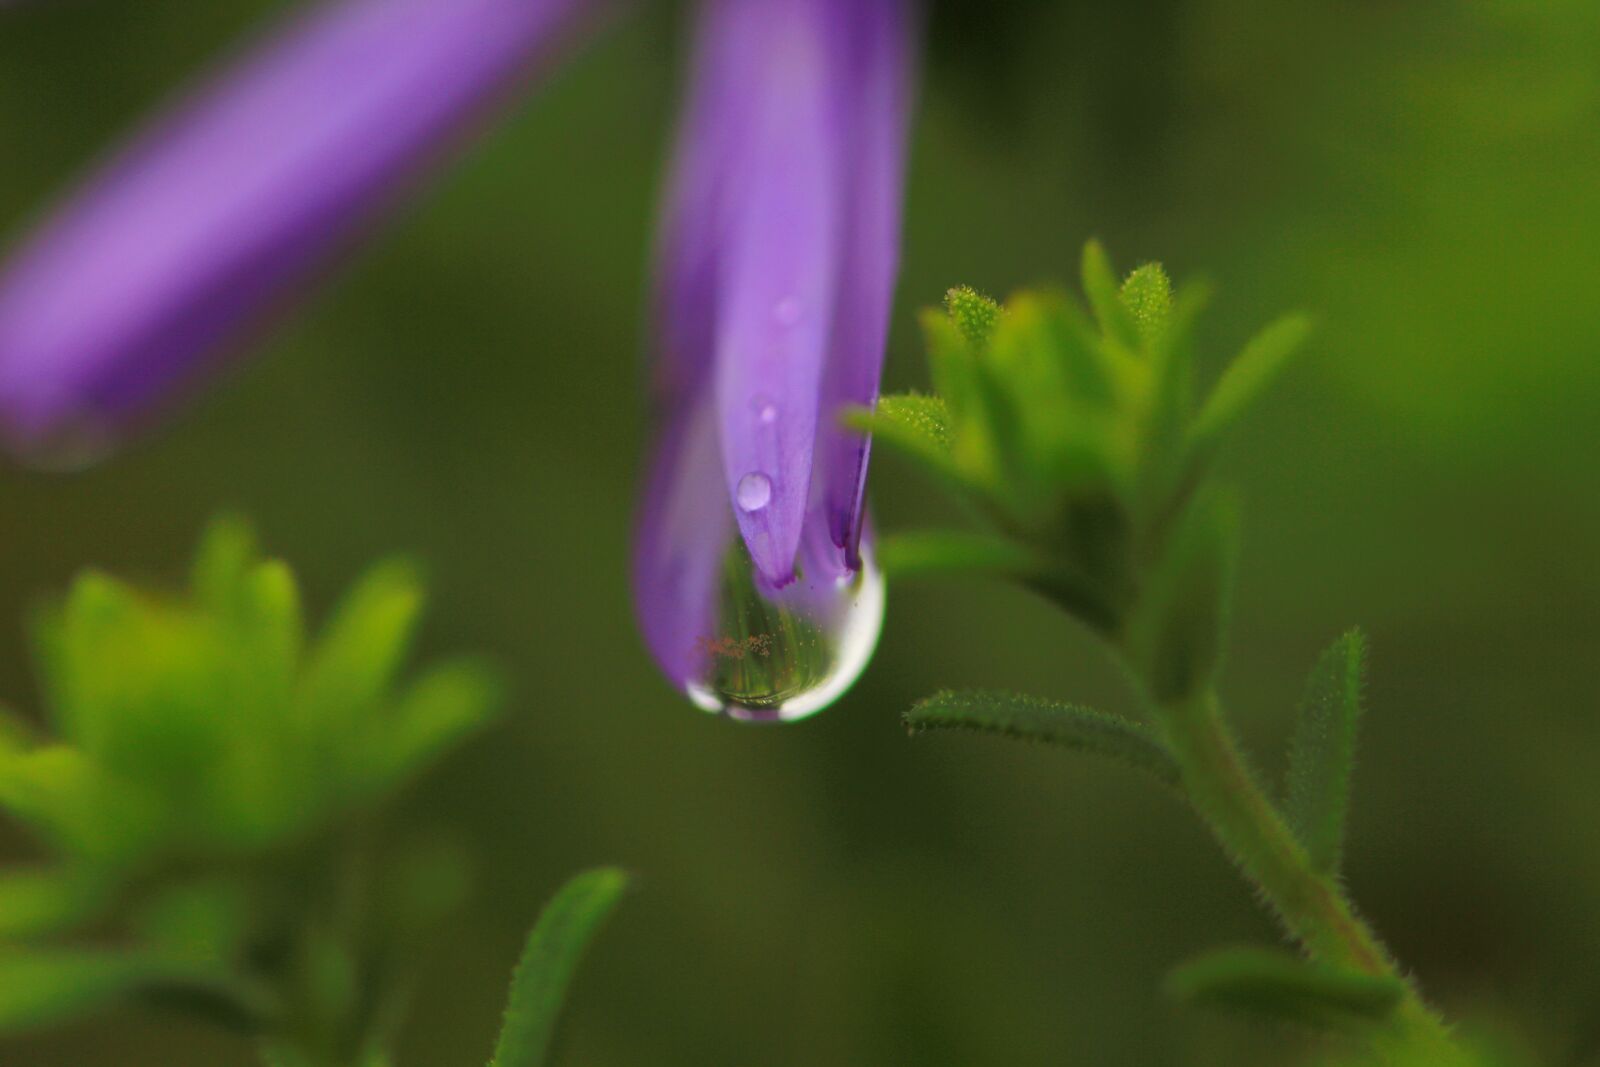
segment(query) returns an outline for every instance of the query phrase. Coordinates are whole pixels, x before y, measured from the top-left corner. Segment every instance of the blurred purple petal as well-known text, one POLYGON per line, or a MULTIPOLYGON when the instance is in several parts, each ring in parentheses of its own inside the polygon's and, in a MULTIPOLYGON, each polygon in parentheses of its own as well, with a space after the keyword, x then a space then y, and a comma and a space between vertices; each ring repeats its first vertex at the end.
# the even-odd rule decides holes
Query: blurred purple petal
POLYGON ((715 600, 725 556, 735 531, 720 478, 720 456, 713 414, 708 396, 674 413, 659 436, 647 480, 646 495, 635 543, 634 592, 642 632, 648 648, 668 678, 681 689, 696 680, 702 670, 706 638, 716 632, 715 600))
POLYGON ((15 445, 38 448, 64 436, 109 432, 150 408, 319 263, 460 129, 534 66, 592 3, 587 0, 344 0, 319 7, 245 56, 214 85, 160 121, 75 196, 23 249, 0 278, 0 426, 15 445))

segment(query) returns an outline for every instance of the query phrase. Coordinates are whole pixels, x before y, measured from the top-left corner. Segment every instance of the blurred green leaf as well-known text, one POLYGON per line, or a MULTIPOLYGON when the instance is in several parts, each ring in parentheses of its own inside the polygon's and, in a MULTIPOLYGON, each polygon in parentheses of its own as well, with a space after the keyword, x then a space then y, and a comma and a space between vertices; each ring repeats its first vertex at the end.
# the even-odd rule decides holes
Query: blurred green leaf
POLYGON ((1169 995, 1185 1003, 1244 1012, 1312 1026, 1338 1026, 1383 1019, 1403 997, 1406 988, 1399 978, 1373 976, 1317 964, 1276 949, 1242 946, 1217 950, 1175 967, 1164 984, 1169 995))
POLYGON ((65 852, 101 860, 123 857, 137 851, 149 837, 158 814, 149 799, 108 779, 96 764, 79 751, 66 745, 48 744, 23 752, 0 752, 0 805, 20 820, 30 825, 65 852))
POLYGON ((1362 712, 1362 696, 1367 642, 1361 630, 1351 630, 1342 636, 1321 655, 1308 678, 1291 744, 1284 815, 1319 871, 1335 874, 1339 867, 1359 719, 1362 712))
POLYGON ((306 714, 316 721, 323 714, 347 715, 376 704, 390 685, 408 649, 424 601, 418 568, 407 560, 395 558, 377 564, 365 574, 339 604, 314 647, 301 688, 306 714))
POLYGON ((105 1007, 115 1001, 135 996, 204 996, 242 1006, 255 997, 215 970, 141 953, 87 950, 31 949, 0 947, 0 1031, 26 1030, 61 1022, 105 1007))
POLYGON ((501 686, 497 675, 485 664, 467 660, 437 665, 412 684, 375 736, 376 749, 358 772, 369 776, 369 788, 391 788, 489 721, 501 700, 501 686))
POLYGON ((1085 245, 1081 260, 1081 274, 1083 288, 1096 318, 1107 339, 1131 351, 1139 347, 1140 333, 1132 313, 1122 298, 1120 285, 1105 249, 1098 240, 1090 240, 1085 245))
POLYGON ((903 718, 912 734, 932 729, 964 729, 1045 743, 1114 759, 1151 774, 1168 786, 1178 786, 1180 771, 1164 744, 1153 733, 1138 723, 1083 707, 1027 695, 987 690, 953 691, 944 691, 918 702, 903 718))
POLYGON ((197 602, 218 613, 226 615, 230 612, 249 567, 254 563, 258 554, 256 534, 248 521, 239 515, 225 514, 212 520, 203 533, 191 571, 191 589, 197 602))
POLYGON ((543 1064, 567 987, 591 939, 618 902, 629 882, 628 874, 616 868, 600 868, 581 873, 570 880, 546 906, 528 940, 513 977, 503 1025, 490 1067, 539 1067, 543 1064))
POLYGON ((1264 328, 1251 340, 1224 373, 1206 400, 1190 429, 1189 440, 1191 450, 1203 453, 1214 447, 1221 437, 1267 389, 1293 356, 1300 350, 1311 331, 1311 321, 1303 315, 1291 314, 1282 317, 1264 328))
POLYGON ((132 910, 132 926, 144 943, 170 957, 203 963, 229 960, 240 949, 248 927, 252 901, 248 884, 238 877, 225 875, 185 880, 153 891, 132 910))
POLYGON ((887 574, 899 578, 938 574, 972 574, 1028 580, 1048 571, 1048 563, 1034 552, 1009 540, 993 535, 952 530, 902 531, 883 538, 878 548, 878 559, 887 574))
POLYGON ((1155 700, 1163 704, 1179 703, 1197 695, 1213 683, 1222 661, 1239 536, 1237 509, 1229 496, 1215 492, 1194 501, 1176 530, 1142 600, 1129 635, 1130 647, 1155 700))
POLYGON ((101 880, 86 873, 62 868, 14 869, 0 873, 0 940, 15 941, 39 937, 65 930, 97 914, 106 905, 106 887, 101 880))

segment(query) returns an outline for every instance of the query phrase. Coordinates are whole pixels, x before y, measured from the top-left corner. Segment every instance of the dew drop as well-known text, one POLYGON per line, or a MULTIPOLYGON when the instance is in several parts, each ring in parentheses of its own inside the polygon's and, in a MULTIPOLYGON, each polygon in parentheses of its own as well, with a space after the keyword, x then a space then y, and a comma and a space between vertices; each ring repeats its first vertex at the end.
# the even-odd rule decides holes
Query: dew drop
POLYGON ((737 483, 735 494, 738 505, 745 512, 756 512, 767 506, 772 496, 772 483, 765 474, 758 472, 751 472, 743 475, 737 483))
POLYGON ((741 539, 735 537, 723 564, 713 632, 696 640, 700 672, 684 687, 690 700, 702 709, 745 722, 788 722, 812 715, 836 701, 854 682, 872 657, 882 625, 885 597, 884 583, 867 546, 863 545, 861 569, 840 575, 800 576, 782 589, 774 590, 757 575, 741 539))
POLYGON ((763 393, 758 393, 750 400, 750 407, 759 425, 770 426, 776 422, 779 414, 777 405, 770 395, 763 393))
POLYGON ((775 320, 781 327, 792 327, 800 321, 802 314, 802 307, 800 301, 795 297, 789 296, 781 299, 774 305, 773 314, 775 320))

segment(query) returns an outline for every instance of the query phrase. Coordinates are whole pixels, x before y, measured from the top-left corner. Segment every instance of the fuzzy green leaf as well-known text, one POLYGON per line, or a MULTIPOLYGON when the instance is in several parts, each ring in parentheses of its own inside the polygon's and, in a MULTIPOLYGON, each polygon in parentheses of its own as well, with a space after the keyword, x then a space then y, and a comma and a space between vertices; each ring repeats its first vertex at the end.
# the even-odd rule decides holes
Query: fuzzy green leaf
POLYGON ((540 1067, 544 1062, 567 986, 590 941, 620 899, 629 882, 629 876, 617 868, 599 868, 576 875, 549 901, 530 935, 512 981, 502 1029, 490 1067, 540 1067))
POLYGON ((1214 493, 1196 500, 1179 525, 1143 599, 1129 639, 1156 702, 1171 705, 1192 698, 1213 683, 1222 661, 1238 544, 1238 511, 1228 495, 1214 493))
POLYGON ((965 339, 975 350, 980 351, 987 345, 1001 318, 1001 307, 992 299, 967 286, 959 286, 947 291, 945 301, 947 314, 965 339))
POLYGON ((1180 773, 1170 753, 1156 736, 1138 723, 1083 707, 1027 695, 988 690, 946 691, 921 700, 903 718, 912 734, 933 729, 963 729, 1046 743, 1111 758, 1149 773, 1168 786, 1177 786, 1180 773))
POLYGON ((1277 949, 1242 946, 1214 951, 1172 969, 1165 984, 1168 994, 1185 1003, 1244 1012, 1312 1026, 1333 1027, 1383 1019, 1401 999, 1406 988, 1398 978, 1373 976, 1313 963, 1277 949))
POLYGON ((1290 748, 1285 816, 1318 870, 1332 874, 1339 868, 1359 719, 1362 712, 1362 693, 1367 643, 1361 631, 1351 629, 1322 654, 1308 678, 1290 748))
POLYGON ((1139 336, 1148 344, 1165 332, 1171 319, 1173 308, 1173 287, 1161 263, 1152 262, 1139 266, 1124 281, 1120 290, 1120 299, 1132 317, 1139 336))
POLYGON ((888 443, 918 458, 940 459, 948 455, 951 443, 950 412, 943 398, 913 393, 886 395, 881 397, 875 409, 852 409, 845 414, 845 422, 853 428, 877 435, 888 443))
POLYGON ((1264 327, 1246 346, 1216 384, 1193 423, 1189 435, 1192 448, 1202 450, 1212 448, 1220 438, 1266 390, 1292 357, 1300 350, 1311 331, 1310 319, 1302 315, 1291 313, 1264 327))

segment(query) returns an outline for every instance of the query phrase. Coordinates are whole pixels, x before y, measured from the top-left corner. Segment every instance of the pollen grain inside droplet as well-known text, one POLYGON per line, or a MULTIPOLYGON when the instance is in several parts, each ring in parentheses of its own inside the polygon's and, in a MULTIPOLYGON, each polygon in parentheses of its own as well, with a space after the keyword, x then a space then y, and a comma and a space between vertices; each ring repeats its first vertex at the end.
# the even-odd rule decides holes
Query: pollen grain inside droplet
POLYGON ((767 506, 772 497, 772 483, 765 474, 758 472, 750 472, 742 476, 737 484, 735 494, 738 505, 744 512, 756 512, 767 506))

